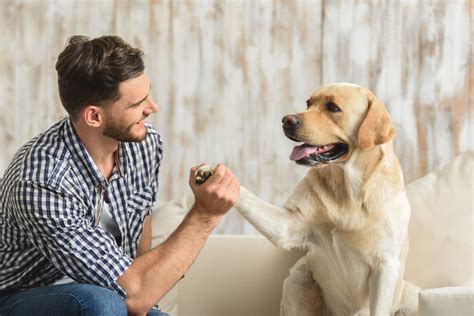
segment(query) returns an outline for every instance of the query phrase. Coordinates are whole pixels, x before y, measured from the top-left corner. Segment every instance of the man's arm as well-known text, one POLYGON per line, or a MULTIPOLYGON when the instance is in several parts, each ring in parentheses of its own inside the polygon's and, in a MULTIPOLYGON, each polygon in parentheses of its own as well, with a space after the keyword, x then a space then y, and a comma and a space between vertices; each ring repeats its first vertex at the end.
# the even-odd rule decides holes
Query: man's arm
POLYGON ((193 167, 190 174, 189 183, 195 196, 195 203, 181 224, 164 243, 152 249, 134 260, 127 270, 117 279, 117 283, 127 292, 126 304, 130 315, 143 315, 173 287, 189 268, 203 246, 209 235, 222 217, 237 201, 240 190, 240 185, 231 171, 222 165, 218 165, 214 175, 202 185, 198 186, 194 185, 194 173, 197 167, 193 167))
POLYGON ((141 256, 142 255, 149 250, 150 250, 151 246, 152 227, 151 226, 151 215, 149 215, 145 217, 143 229, 139 242, 137 252, 137 257, 141 256))

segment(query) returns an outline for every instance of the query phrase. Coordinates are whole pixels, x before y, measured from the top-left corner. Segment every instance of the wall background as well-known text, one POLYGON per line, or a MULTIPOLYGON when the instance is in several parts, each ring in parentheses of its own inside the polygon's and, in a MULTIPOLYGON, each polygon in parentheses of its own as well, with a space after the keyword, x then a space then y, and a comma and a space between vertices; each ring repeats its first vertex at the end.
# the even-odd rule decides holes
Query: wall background
MULTIPOLYGON (((201 162, 227 164, 245 186, 272 203, 282 204, 306 169, 289 161, 288 157, 294 144, 282 135, 281 116, 303 110, 308 96, 321 84, 338 81, 353 82, 370 88, 387 105, 397 128, 395 145, 408 183, 447 162, 463 151, 474 148, 473 62, 474 6, 472 0, 400 1, 255 0, 149 1, 106 0, 50 1, 0 0, 0 175, 21 145, 65 115, 59 101, 54 64, 69 35, 80 34, 94 37, 106 34, 117 34, 145 52, 147 72, 152 81, 152 95, 162 110, 150 120, 164 138, 165 156, 161 171, 160 201, 191 195, 187 182, 189 168, 201 162)), ((256 233, 232 210, 217 228, 216 233, 256 233)))

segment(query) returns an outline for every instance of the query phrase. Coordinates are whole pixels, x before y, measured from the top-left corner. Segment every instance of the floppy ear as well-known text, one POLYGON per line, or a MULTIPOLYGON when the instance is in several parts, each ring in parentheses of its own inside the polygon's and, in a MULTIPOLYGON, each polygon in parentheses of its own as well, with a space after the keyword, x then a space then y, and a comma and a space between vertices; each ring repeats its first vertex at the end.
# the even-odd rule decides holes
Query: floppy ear
POLYGON ((389 141, 395 136, 395 129, 391 119, 383 103, 379 100, 370 92, 368 96, 368 109, 365 118, 360 127, 358 135, 358 141, 360 149, 369 149, 376 145, 380 145, 389 141))

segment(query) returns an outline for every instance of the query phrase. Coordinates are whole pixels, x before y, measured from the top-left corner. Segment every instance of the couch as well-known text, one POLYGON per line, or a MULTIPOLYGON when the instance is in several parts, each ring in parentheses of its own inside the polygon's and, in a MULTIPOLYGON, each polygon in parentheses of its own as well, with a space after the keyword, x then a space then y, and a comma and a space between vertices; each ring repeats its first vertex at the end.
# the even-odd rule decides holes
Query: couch
MULTIPOLYGON (((407 185, 407 193, 412 209, 412 215, 409 228, 410 240, 410 250, 404 278, 421 287, 419 295, 419 316, 452 316, 474 315, 474 252, 473 179, 474 151, 463 154, 445 166, 407 185)), ((236 315, 257 316, 278 315, 283 281, 289 273, 289 269, 304 253, 298 250, 290 252, 278 249, 262 236, 245 236, 211 235, 195 262, 185 276, 159 303, 162 309, 174 316, 231 316, 236 315)), ((157 245, 164 240, 180 222, 187 208, 184 200, 170 202, 160 206, 153 212, 153 244, 157 245)))

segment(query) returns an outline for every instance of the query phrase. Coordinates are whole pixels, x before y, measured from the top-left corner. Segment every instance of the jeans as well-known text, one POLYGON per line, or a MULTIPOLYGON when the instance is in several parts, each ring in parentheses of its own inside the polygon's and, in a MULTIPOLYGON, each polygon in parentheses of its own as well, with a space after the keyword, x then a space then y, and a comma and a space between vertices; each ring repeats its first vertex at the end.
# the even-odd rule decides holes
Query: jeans
MULTIPOLYGON (((64 315, 69 316, 127 316, 127 309, 125 304, 123 298, 111 290, 94 285, 74 283, 69 284, 53 285, 43 287, 14 291, 9 293, 0 295, 0 316, 24 316, 37 315, 60 316, 64 315)), ((150 310, 146 316, 168 316, 168 314, 155 310, 150 310)))

